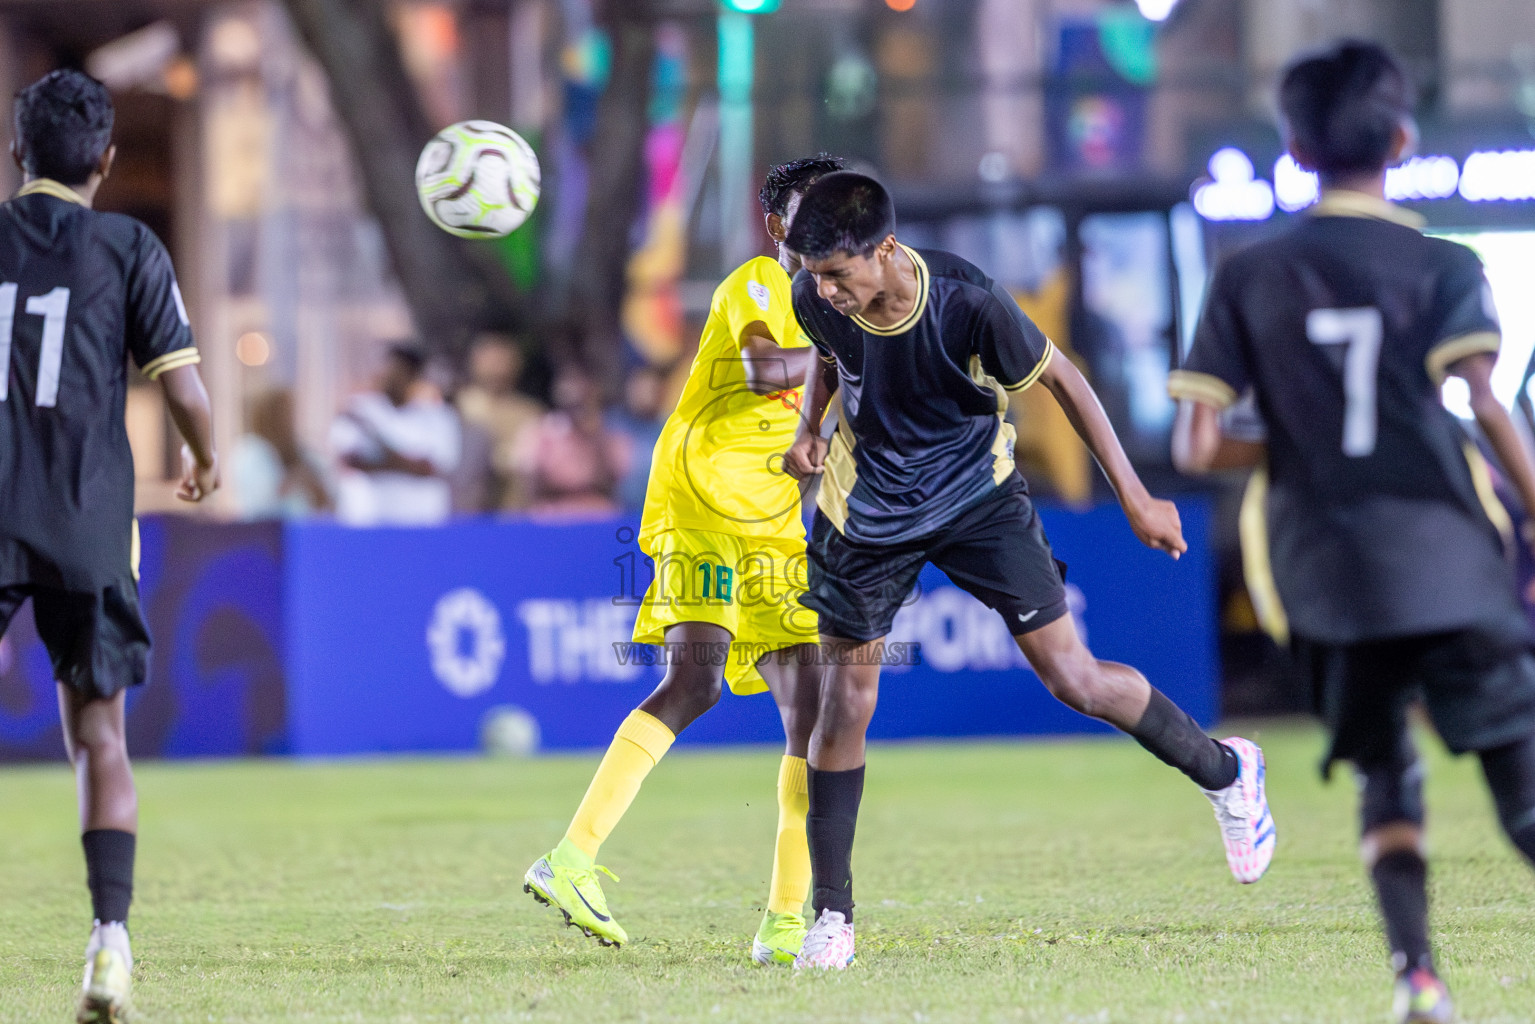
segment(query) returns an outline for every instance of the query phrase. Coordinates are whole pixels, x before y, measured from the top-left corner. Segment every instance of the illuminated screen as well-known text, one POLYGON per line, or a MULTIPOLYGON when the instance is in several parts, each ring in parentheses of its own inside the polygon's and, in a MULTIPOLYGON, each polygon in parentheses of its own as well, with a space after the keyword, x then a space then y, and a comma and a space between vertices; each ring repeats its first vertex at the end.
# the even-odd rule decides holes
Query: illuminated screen
MULTIPOLYGON (((1487 231, 1470 233, 1433 232, 1438 236, 1467 245, 1482 258, 1500 317, 1502 329, 1502 346, 1492 381, 1495 394, 1505 406, 1512 406, 1535 348, 1535 231, 1487 231)), ((1451 378, 1444 384, 1443 399, 1446 407, 1462 418, 1471 418, 1467 386, 1463 380, 1451 378)))

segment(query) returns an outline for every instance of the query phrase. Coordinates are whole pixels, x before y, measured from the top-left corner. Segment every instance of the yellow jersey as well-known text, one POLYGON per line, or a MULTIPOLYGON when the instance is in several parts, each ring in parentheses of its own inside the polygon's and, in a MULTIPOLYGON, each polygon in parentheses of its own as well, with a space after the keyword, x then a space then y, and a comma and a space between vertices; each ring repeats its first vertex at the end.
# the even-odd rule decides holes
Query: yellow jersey
POLYGON ((783 472, 783 455, 793 440, 799 421, 803 385, 769 395, 756 395, 748 388, 740 347, 741 331, 751 323, 761 321, 782 349, 805 348, 811 343, 801 331, 792 309, 791 278, 775 260, 757 256, 731 273, 716 289, 691 370, 675 411, 669 416, 654 450, 639 541, 648 554, 648 540, 663 531, 680 528, 757 537, 803 539, 798 482, 783 472))

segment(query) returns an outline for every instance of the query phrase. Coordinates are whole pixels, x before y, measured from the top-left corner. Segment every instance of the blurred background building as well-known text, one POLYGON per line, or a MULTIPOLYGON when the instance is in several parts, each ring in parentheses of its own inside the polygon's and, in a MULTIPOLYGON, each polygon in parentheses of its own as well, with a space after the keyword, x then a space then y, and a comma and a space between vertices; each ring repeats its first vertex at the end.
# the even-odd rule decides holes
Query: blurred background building
MULTIPOLYGON (((844 156, 892 185, 905 241, 957 250, 994 276, 1091 377, 1140 469, 1161 489, 1185 487, 1169 470, 1166 376, 1189 340, 1212 261, 1281 224, 1308 203, 1315 184, 1282 157, 1271 113, 1278 71, 1298 51, 1348 34, 1383 40, 1406 59, 1421 88, 1419 159, 1392 174, 1392 194, 1483 252, 1506 324, 1499 393, 1526 402, 1535 305, 1535 5, 1526 0, 458 0, 0 0, 0 74, 10 92, 55 66, 84 66, 115 91, 120 160, 98 203, 143 218, 170 247, 197 331, 223 451, 245 450, 217 515, 324 513, 348 482, 328 443, 335 416, 380 379, 390 344, 415 339, 431 356, 412 398, 463 417, 461 459, 445 478, 459 513, 634 507, 657 426, 686 371, 715 283, 739 261, 769 249, 754 192, 771 164, 822 150, 844 156), (501 242, 459 243, 431 227, 415 203, 409 168, 431 131, 468 116, 504 122, 528 137, 544 164, 544 199, 530 224, 501 242)), ((1017 410, 1020 460, 1038 491, 1085 503, 1102 484, 1054 403, 1032 392, 1017 410)), ((169 508, 174 448, 158 396, 141 383, 128 409, 144 510, 169 508)), ((1261 644, 1236 571, 1234 513, 1218 515, 1224 621, 1233 643, 1261 644)))

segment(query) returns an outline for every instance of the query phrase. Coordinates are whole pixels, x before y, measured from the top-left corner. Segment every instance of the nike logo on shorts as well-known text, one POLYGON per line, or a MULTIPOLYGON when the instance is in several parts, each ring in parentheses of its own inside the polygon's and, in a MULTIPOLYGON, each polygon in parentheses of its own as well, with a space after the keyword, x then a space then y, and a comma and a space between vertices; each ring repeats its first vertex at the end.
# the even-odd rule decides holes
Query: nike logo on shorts
POLYGON ((1025 623, 1038 614, 1038 608, 1025 614, 1020 613, 1017 620, 1021 623, 1025 623))

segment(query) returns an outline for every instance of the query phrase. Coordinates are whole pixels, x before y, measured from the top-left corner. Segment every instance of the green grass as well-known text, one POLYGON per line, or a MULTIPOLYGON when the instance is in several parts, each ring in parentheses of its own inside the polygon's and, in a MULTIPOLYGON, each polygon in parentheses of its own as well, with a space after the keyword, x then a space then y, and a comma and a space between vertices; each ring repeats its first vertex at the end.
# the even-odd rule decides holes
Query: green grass
MULTIPOLYGON (((625 878, 608 893, 633 942, 620 951, 595 947, 519 891, 523 870, 557 840, 596 763, 593 756, 524 761, 432 760, 146 764, 139 769, 143 817, 134 923, 140 1022, 397 1021, 737 1021, 1324 1022, 1383 1022, 1390 980, 1372 906, 1353 850, 1353 787, 1345 777, 1325 788, 1315 776, 1318 736, 1294 727, 1262 730, 1281 840, 1274 868, 1261 884, 1241 888, 1228 877, 1210 810, 1186 782, 1128 742, 883 746, 873 750, 858 844, 859 964, 841 975, 809 976, 751 967, 745 957, 766 891, 775 814, 776 753, 764 749, 672 754, 656 772, 601 858, 625 878)), ((1499 836, 1473 764, 1433 757, 1430 774, 1436 939, 1442 964, 1469 1022, 1528 1022, 1535 1002, 1535 882, 1499 836)), ((69 1021, 89 916, 68 773, 53 767, 0 770, 0 1023, 69 1021)))

